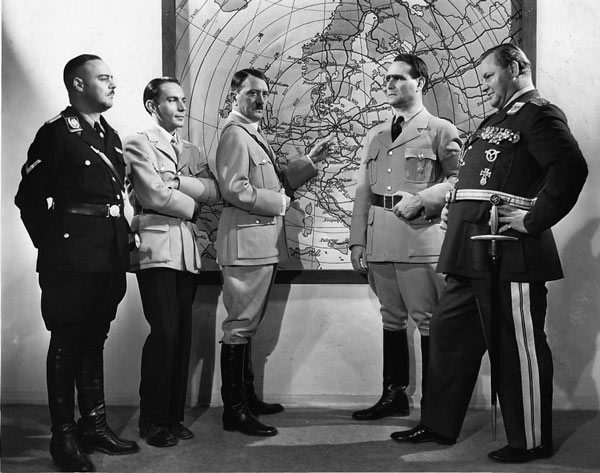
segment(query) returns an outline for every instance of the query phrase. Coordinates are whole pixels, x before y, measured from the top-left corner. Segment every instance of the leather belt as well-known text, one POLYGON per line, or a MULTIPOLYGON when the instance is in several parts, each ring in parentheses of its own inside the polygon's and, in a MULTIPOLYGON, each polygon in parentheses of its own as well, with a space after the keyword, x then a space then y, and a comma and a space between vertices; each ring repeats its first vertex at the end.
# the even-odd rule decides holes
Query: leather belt
POLYGON ((506 204, 525 210, 529 210, 535 205, 537 198, 527 198, 497 191, 474 189, 455 189, 450 191, 447 198, 447 202, 451 203, 459 201, 466 201, 470 200, 479 201, 485 201, 490 202, 495 205, 506 204))
POLYGON ((66 202, 68 203, 56 204, 54 209, 70 213, 82 215, 119 218, 122 215, 121 206, 117 204, 98 204, 80 203, 66 202))
POLYGON ((381 207, 387 210, 391 211, 396 204, 402 200, 402 195, 388 195, 372 194, 371 204, 375 206, 381 207))

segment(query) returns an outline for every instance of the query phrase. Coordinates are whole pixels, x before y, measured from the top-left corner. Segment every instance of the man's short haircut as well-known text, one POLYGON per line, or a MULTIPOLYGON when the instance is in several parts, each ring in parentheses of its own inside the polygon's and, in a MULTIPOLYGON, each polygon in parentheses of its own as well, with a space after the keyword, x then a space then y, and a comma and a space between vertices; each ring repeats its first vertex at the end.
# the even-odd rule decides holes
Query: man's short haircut
POLYGON ((71 90, 72 86, 73 80, 77 75, 81 67, 90 61, 97 60, 102 60, 99 56, 90 54, 82 54, 68 61, 64 68, 63 73, 63 80, 65 85, 68 90, 71 90))
POLYGON ((231 90, 235 92, 239 91, 242 87, 243 82, 250 76, 252 76, 264 81, 269 88, 269 82, 267 78, 263 72, 259 70, 255 69, 248 68, 246 69, 240 70, 235 73, 232 78, 230 86, 231 90))
POLYGON ((482 61, 488 56, 493 55, 498 65, 504 69, 508 68, 511 62, 515 61, 518 65, 519 69, 519 75, 531 73, 531 63, 522 49, 515 45, 510 43, 504 43, 489 49, 482 54, 480 61, 482 61))
POLYGON ((416 78, 422 77, 425 81, 423 89, 424 93, 427 89, 429 84, 429 76, 428 69, 424 61, 418 56, 413 54, 405 53, 400 53, 394 58, 394 62, 404 62, 410 66, 410 74, 413 79, 418 79, 416 78))
POLYGON ((145 88, 143 94, 143 104, 146 111, 151 115, 151 111, 147 108, 146 104, 148 100, 157 101, 155 100, 159 95, 161 86, 166 83, 172 83, 176 84, 180 86, 181 85, 178 79, 171 77, 158 77, 160 78, 155 78, 150 81, 145 88))

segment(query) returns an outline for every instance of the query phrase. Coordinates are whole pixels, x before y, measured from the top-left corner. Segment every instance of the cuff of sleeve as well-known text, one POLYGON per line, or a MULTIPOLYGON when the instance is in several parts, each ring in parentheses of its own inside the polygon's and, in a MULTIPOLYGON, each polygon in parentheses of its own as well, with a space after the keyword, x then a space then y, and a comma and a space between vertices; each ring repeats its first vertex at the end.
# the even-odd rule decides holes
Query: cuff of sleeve
POLYGON ((281 194, 282 205, 281 208, 279 216, 284 216, 286 212, 287 208, 287 203, 285 194, 281 194))

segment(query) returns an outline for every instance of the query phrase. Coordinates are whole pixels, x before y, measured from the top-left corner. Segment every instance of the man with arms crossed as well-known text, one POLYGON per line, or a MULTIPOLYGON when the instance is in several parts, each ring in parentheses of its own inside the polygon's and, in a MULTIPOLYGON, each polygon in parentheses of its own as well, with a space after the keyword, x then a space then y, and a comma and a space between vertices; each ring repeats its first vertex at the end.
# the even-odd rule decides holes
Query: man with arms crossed
POLYGON ((266 436, 277 435, 277 430, 260 422, 256 416, 280 412, 284 408, 279 404, 268 404, 259 399, 254 391, 251 352, 251 344, 266 309, 269 293, 275 278, 278 263, 288 258, 285 234, 284 217, 294 190, 316 175, 318 163, 327 157, 329 137, 315 145, 308 155, 292 160, 286 167, 280 166, 271 147, 261 133, 259 128, 269 93, 268 80, 260 70, 246 69, 234 73, 231 83, 232 110, 222 131, 216 155, 216 175, 224 202, 224 208, 219 222, 217 242, 217 261, 222 266, 223 280, 223 300, 228 315, 222 326, 223 332, 221 351, 222 397, 224 405, 223 426, 225 430, 236 430, 247 435, 266 436))
POLYGON ((355 420, 373 420, 395 415, 409 416, 409 403, 405 390, 409 383, 409 358, 407 334, 408 315, 416 322, 421 335, 422 373, 422 387, 426 385, 430 318, 444 286, 443 276, 435 273, 435 268, 444 235, 439 225, 439 216, 445 202, 445 195, 453 187, 458 171, 458 158, 461 144, 456 127, 449 122, 431 115, 423 105, 423 94, 428 84, 428 70, 422 59, 412 54, 399 54, 387 70, 385 85, 389 103, 393 111, 393 119, 374 127, 368 134, 364 145, 350 230, 351 261, 355 270, 368 271, 369 283, 380 301, 383 324, 383 395, 373 407, 352 413, 355 420))
POLYGON ((184 93, 177 79, 165 77, 151 80, 143 92, 143 103, 153 122, 152 126, 124 140, 124 147, 130 198, 134 211, 132 227, 138 242, 131 256, 132 270, 136 272, 144 313, 151 330, 143 347, 140 390, 140 435, 150 445, 157 447, 170 447, 195 435, 183 423, 187 388, 191 338, 192 307, 196 288, 195 276, 201 269, 201 248, 197 240, 198 230, 195 223, 201 205, 215 203, 220 199, 217 185, 209 172, 206 158, 197 146, 181 139, 177 132, 184 124, 186 109, 184 93))
POLYGON ((546 281, 561 279, 563 274, 551 227, 567 215, 575 204, 587 176, 587 165, 560 109, 541 97, 532 82, 530 62, 521 49, 510 44, 503 44, 484 52, 479 68, 484 92, 497 112, 486 118, 465 145, 460 163, 459 181, 449 197, 446 234, 437 270, 447 274, 447 286, 433 317, 431 327, 429 378, 420 425, 410 430, 393 433, 392 438, 398 442, 453 444, 458 438, 486 349, 491 351, 492 371, 502 412, 508 445, 489 453, 490 460, 506 463, 519 463, 553 456, 552 425, 552 355, 544 332, 547 304, 546 281), (501 251, 498 287, 490 287, 489 242, 472 240, 472 238, 496 232, 517 240, 498 243, 501 251), (492 290, 497 302, 491 307, 492 290))

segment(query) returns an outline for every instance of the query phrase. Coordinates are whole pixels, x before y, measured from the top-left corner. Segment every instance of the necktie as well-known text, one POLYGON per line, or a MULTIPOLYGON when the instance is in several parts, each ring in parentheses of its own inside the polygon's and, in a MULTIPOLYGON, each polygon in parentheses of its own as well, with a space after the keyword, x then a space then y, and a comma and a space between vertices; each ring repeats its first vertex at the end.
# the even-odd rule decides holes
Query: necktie
POLYGON ((405 119, 401 116, 397 116, 394 120, 392 126, 392 141, 395 141, 400 134, 402 130, 402 126, 405 119))
POLYGON ((95 122, 93 128, 94 126, 94 129, 103 140, 105 136, 103 129, 99 123, 99 122, 95 122))
POLYGON ((178 158, 182 150, 182 146, 176 135, 174 135, 171 141, 171 143, 177 157, 178 158))

